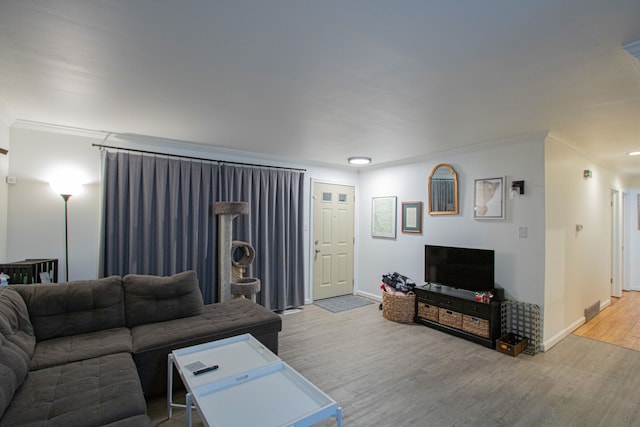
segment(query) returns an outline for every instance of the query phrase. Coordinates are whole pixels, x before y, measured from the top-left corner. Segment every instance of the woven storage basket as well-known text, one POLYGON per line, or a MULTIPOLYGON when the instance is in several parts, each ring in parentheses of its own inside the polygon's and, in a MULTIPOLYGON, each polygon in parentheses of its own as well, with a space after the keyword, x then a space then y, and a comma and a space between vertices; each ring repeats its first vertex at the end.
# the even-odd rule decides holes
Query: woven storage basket
POLYGON ((439 312, 436 306, 419 301, 418 304, 417 315, 422 318, 430 320, 438 323, 439 317, 439 312))
POLYGON ((415 310, 415 295, 411 292, 406 295, 393 295, 383 291, 382 294, 382 307, 383 317, 389 320, 402 323, 410 323, 414 322, 415 310))
POLYGON ((439 307, 439 323, 448 326, 458 329, 462 329, 462 314, 445 308, 439 307))
POLYGON ((489 338, 489 324, 488 320, 483 319, 476 317, 463 314, 463 330, 482 337, 489 338))

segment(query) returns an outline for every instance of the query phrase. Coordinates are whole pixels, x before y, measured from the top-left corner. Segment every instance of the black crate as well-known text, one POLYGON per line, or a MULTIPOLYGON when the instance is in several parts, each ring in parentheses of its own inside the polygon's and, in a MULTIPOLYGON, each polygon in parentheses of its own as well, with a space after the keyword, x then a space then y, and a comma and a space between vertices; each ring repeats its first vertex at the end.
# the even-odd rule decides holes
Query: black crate
POLYGON ((25 284, 42 283, 42 278, 41 273, 47 273, 51 283, 58 283, 58 259, 27 259, 23 261, 0 264, 0 272, 4 273, 10 276, 8 280, 9 284, 25 284))

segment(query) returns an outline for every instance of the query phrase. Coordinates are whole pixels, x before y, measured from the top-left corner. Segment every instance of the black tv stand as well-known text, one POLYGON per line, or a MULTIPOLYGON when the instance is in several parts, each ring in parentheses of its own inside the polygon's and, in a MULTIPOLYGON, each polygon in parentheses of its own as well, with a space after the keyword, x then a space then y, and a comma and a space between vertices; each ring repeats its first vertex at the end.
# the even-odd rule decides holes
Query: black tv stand
POLYGON ((415 322, 480 344, 490 348, 495 348, 495 340, 501 337, 500 301, 494 301, 487 303, 476 301, 474 292, 450 287, 443 285, 428 284, 413 288, 416 295, 416 311, 415 322))

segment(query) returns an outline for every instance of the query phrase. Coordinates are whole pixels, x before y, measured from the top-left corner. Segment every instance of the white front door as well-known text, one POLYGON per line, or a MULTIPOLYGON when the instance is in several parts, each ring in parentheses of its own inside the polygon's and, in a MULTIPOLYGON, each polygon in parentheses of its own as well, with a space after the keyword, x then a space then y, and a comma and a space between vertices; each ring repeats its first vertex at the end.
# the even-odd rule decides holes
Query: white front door
POLYGON ((313 221, 313 300, 328 298, 342 295, 353 294, 354 278, 354 197, 355 191, 354 187, 334 184, 315 183, 313 193, 314 216, 313 221))

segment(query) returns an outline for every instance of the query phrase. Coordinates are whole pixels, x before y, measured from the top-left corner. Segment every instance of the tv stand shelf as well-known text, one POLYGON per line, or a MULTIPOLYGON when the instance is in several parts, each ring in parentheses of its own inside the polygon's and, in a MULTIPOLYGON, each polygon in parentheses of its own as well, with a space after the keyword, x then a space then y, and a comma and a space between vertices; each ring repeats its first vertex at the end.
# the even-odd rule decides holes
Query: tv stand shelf
POLYGON ((416 311, 415 322, 472 341, 490 348, 495 348, 495 342, 501 335, 501 313, 499 300, 488 303, 476 301, 474 292, 449 287, 442 285, 427 284, 413 288, 416 295, 416 311))

